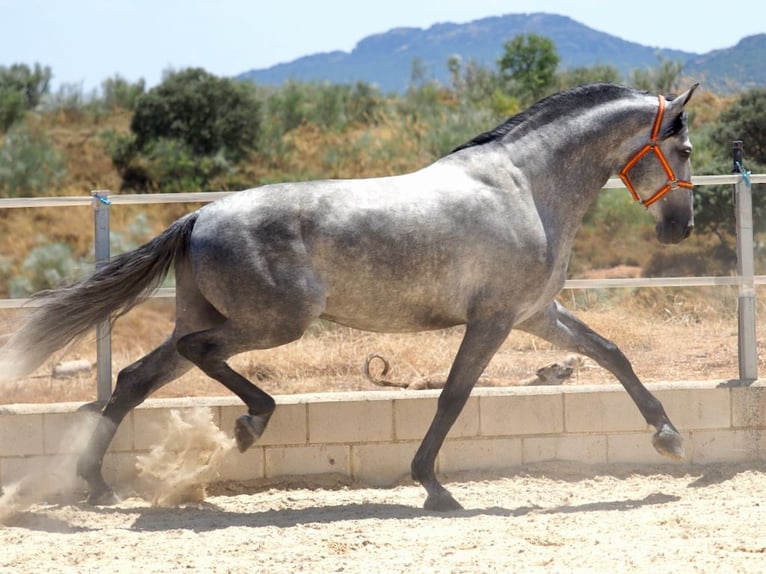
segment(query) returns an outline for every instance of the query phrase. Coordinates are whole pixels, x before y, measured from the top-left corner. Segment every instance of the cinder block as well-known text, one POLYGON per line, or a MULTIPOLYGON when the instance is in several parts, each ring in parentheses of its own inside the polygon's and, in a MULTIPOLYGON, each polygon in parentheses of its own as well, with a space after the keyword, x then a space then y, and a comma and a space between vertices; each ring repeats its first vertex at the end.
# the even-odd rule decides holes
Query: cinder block
POLYGON ((737 387, 731 389, 732 413, 732 427, 749 427, 762 428, 766 427, 766 387, 758 386, 751 387, 737 387))
POLYGON ((259 447, 251 447, 247 452, 241 453, 235 449, 230 450, 225 453, 219 472, 219 480, 230 480, 243 481, 263 478, 265 474, 264 449, 259 447))
POLYGON ((95 424, 96 416, 89 413, 68 412, 70 413, 53 413, 43 415, 43 437, 44 453, 49 454, 74 453, 80 452, 84 445, 83 435, 89 436, 91 431, 95 424))
POLYGON ((565 431, 568 433, 594 432, 599 433, 605 432, 636 431, 647 429, 647 424, 640 412, 626 392, 617 390, 601 392, 567 392, 563 394, 565 431))
POLYGON ((265 477, 270 478, 280 476, 337 473, 351 476, 350 461, 350 447, 345 445, 317 445, 319 446, 265 447, 265 477))
POLYGON ((392 402, 388 400, 354 400, 346 402, 321 402, 308 404, 309 443, 315 444, 375 442, 380 441, 389 441, 393 439, 393 411, 392 402))
POLYGON ((666 412, 675 426, 682 430, 724 428, 728 429, 731 425, 731 394, 729 388, 689 388, 674 390, 658 390, 653 393, 662 403, 666 412))
POLYGON ((522 456, 524 464, 557 460, 581 462, 587 464, 605 464, 607 460, 607 441, 605 435, 590 434, 570 435, 522 437, 522 456))
POLYGON ((133 411, 123 418, 109 447, 108 452, 134 452, 134 440, 135 432, 134 413, 137 411, 133 411))
MULTIPOLYGON (((220 429, 225 432, 228 436, 233 437, 233 431, 235 422, 237 418, 247 413, 247 407, 243 404, 239 403, 234 405, 219 406, 221 424, 220 425, 220 429)), ((269 424, 271 424, 276 413, 275 414, 269 424)))
MULTIPOLYGON (((399 440, 421 440, 425 435, 436 412, 438 399, 434 397, 421 398, 405 398, 393 401, 395 438, 399 440)), ((458 418, 448 434, 448 438, 473 437, 479 435, 479 397, 470 397, 458 418)))
MULTIPOLYGON (((607 435, 607 463, 611 464, 620 463, 653 464, 671 464, 675 461, 658 453, 654 448, 651 442, 653 432, 647 431, 640 433, 616 433, 607 435)), ((687 460, 690 456, 691 446, 688 436, 684 436, 684 444, 687 460)))
POLYGON ((136 451, 147 451, 162 440, 162 435, 163 429, 168 424, 169 410, 164 408, 138 408, 133 411, 133 433, 134 447, 136 451))
POLYGON ((418 447, 419 442, 411 441, 387 444, 383 443, 369 443, 352 447, 352 476, 368 485, 379 487, 390 487, 410 475, 410 469, 411 461, 418 447))
POLYGON ((44 454, 43 427, 43 414, 0 414, 0 456, 17 456, 40 455, 44 454))
POLYGON ((151 407, 135 409, 132 413, 133 419, 133 430, 134 450, 139 451, 149 450, 164 439, 163 434, 171 420, 171 411, 183 412, 203 408, 209 408, 212 414, 212 421, 220 428, 220 409, 216 407, 194 406, 169 406, 165 408, 153 403, 151 407))
MULTIPOLYGON (((44 446, 45 454, 78 454, 84 451, 100 418, 100 414, 89 412, 76 411, 74 412, 45 414, 43 418, 44 446)), ((127 415, 119 427, 109 447, 109 451, 133 451, 132 413, 127 415)))
POLYGON ((485 437, 500 436, 512 436, 536 434, 559 433, 563 431, 563 399, 561 393, 544 393, 538 394, 527 393, 501 396, 479 396, 481 436, 485 437))
POLYGON ((15 457, 2 458, 2 473, 0 476, 1 484, 8 486, 22 481, 26 484, 30 484, 34 485, 46 475, 46 470, 50 464, 50 457, 42 455, 37 456, 15 457))
MULTIPOLYGON (((652 432, 625 391, 615 385, 608 388, 477 389, 450 432, 436 463, 441 472, 502 469, 519 464, 550 460, 572 460, 590 463, 673 463, 656 452, 651 444, 652 432)), ((245 454, 230 452, 221 464, 221 479, 243 480, 288 475, 341 473, 372 484, 389 485, 408 475, 411 460, 436 411, 438 392, 425 391, 415 394, 391 392, 283 397, 261 441, 245 454)), ((766 454, 766 385, 728 388, 710 384, 680 383, 650 386, 684 436, 688 460, 698 464, 762 459, 766 454)), ((52 477, 62 485, 69 474, 73 475, 76 458, 90 436, 97 417, 76 411, 78 404, 7 407, 0 416, 0 469, 3 482, 32 473, 52 477)), ((151 400, 124 419, 105 459, 104 472, 110 484, 128 484, 136 478, 136 452, 145 452, 159 442, 169 419, 169 409, 188 409, 210 404, 217 425, 231 434, 235 419, 246 411, 238 400, 151 400)))
POLYGON ((4 458, 0 464, 0 483, 6 485, 21 481, 26 492, 33 493, 37 500, 41 500, 49 495, 57 493, 70 493, 84 488, 85 484, 77 475, 76 470, 77 456, 70 454, 60 454, 26 457, 16 457, 4 458))
POLYGON ((106 455, 103 462, 102 472, 105 479, 118 493, 123 492, 125 488, 129 488, 134 486, 137 480, 138 472, 136 465, 136 453, 113 452, 106 455))
POLYGON ((437 469, 443 473, 486 470, 501 470, 522 464, 522 442, 520 438, 477 438, 475 439, 458 439, 446 441, 440 451, 437 461, 437 469))
MULTIPOLYGON (((262 436, 258 439, 257 444, 261 446, 280 445, 297 445, 306 444, 308 435, 307 422, 307 405, 303 403, 295 403, 293 404, 278 404, 262 436)), ((247 409, 242 405, 221 407, 221 423, 220 428, 232 437, 236 419, 247 413, 247 409)))
POLYGON ((712 430, 696 431, 691 434, 691 461, 696 464, 704 464, 724 462, 741 462, 751 460, 761 460, 766 452, 766 434, 758 429, 744 429, 724 430, 712 430))

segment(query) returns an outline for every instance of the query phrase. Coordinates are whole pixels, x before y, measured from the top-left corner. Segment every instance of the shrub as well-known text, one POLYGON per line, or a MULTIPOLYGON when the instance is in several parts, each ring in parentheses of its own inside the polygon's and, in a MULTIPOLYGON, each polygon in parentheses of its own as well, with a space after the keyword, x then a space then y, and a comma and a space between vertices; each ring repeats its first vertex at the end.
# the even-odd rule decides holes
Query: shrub
POLYGON ((40 238, 41 244, 31 250, 22 264, 22 274, 9 281, 9 293, 12 298, 23 298, 43 289, 56 287, 68 281, 75 279, 80 269, 78 262, 74 257, 70 247, 63 243, 46 243, 44 238, 40 238))
POLYGON ((43 133, 39 133, 23 124, 21 124, 11 129, 6 135, 0 149, 0 196, 13 197, 48 195, 56 192, 56 188, 62 181, 66 173, 63 161, 53 144, 43 133))
POLYGON ((23 95, 20 92, 8 90, 0 90, 0 131, 5 132, 13 125, 22 120, 26 112, 26 107, 23 95))
POLYGON ((251 85, 224 78, 219 78, 200 69, 189 69, 168 74, 160 85, 138 98, 131 128, 136 137, 137 151, 142 152, 159 140, 176 140, 196 156, 213 156, 220 153, 233 162, 239 161, 255 148, 260 123, 259 104, 251 85))
POLYGON ((255 149, 260 125, 260 104, 251 85, 216 77, 200 69, 189 69, 168 74, 160 85, 137 98, 129 136, 104 133, 105 147, 123 180, 122 189, 176 191, 204 189, 214 181, 227 188, 226 178, 234 173, 234 166, 255 149))

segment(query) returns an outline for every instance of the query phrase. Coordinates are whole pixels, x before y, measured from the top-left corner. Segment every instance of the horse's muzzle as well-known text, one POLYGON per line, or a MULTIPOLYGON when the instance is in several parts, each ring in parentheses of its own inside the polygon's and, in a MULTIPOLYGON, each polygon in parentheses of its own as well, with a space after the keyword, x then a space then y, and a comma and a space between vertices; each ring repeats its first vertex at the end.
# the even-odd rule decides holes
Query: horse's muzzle
POLYGON ((693 223, 682 224, 675 220, 670 219, 659 223, 655 227, 658 240, 664 244, 675 244, 680 242, 689 237, 693 228, 693 223))

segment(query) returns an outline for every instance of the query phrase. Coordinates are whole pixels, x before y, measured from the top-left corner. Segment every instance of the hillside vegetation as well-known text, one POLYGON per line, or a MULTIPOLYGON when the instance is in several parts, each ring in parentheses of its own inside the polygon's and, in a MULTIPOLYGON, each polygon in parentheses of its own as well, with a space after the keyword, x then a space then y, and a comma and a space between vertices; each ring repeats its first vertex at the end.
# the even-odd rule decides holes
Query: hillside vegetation
MULTIPOLYGON (((504 56, 493 69, 454 60, 446 62, 451 78, 449 86, 427 80, 414 62, 410 86, 404 94, 384 94, 370 84, 322 84, 289 82, 275 89, 218 77, 198 69, 169 72, 160 86, 147 91, 142 82, 133 85, 117 77, 106 80, 100 93, 87 95, 69 86, 50 94, 51 69, 20 64, 0 71, 0 196, 88 195, 93 188, 128 193, 242 189, 276 181, 381 176, 416 170, 551 92, 587 81, 623 81, 654 92, 672 92, 686 85, 680 65, 661 60, 655 69, 637 71, 628 80, 607 65, 559 72, 550 59, 558 57, 553 44, 530 34, 505 43, 504 56)), ((655 244, 652 219, 622 191, 603 192, 579 234, 571 267, 574 276, 593 270, 626 266, 650 274, 727 274, 733 269, 732 212, 728 190, 699 190, 698 233, 682 246, 667 248, 655 244)), ((0 297, 21 297, 79 276, 92 260, 92 216, 90 208, 0 209, 0 297)), ((695 173, 726 173, 731 169, 730 148, 731 129, 747 126, 746 152, 750 169, 766 164, 765 92, 752 90, 728 97, 717 96, 703 89, 690 104, 695 173)), ((113 253, 134 247, 160 231, 169 222, 197 205, 112 207, 113 253)))

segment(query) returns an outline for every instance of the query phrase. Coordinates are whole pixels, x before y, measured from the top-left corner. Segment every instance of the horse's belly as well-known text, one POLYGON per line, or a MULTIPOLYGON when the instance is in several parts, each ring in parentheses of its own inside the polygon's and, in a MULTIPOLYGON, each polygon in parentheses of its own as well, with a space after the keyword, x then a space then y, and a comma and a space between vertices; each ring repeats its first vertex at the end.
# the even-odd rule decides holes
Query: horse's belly
POLYGON ((342 325, 361 330, 388 333, 403 333, 442 329, 466 323, 465 321, 454 318, 442 317, 431 314, 423 314, 419 316, 405 315, 391 316, 384 318, 376 316, 344 315, 340 315, 330 312, 322 314, 320 318, 328 320, 342 325))
POLYGON ((458 293, 440 293, 430 288, 416 289, 411 286, 389 284, 385 289, 380 283, 365 289, 357 282, 354 289, 330 290, 321 317, 353 328, 382 332, 412 332, 445 328, 466 322, 466 306, 458 293))

